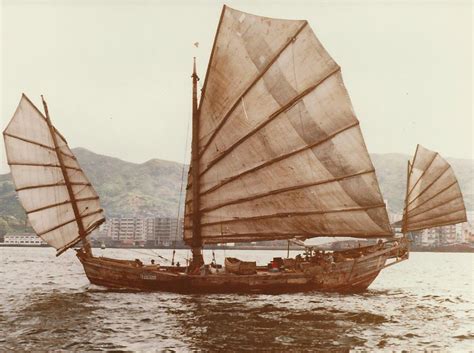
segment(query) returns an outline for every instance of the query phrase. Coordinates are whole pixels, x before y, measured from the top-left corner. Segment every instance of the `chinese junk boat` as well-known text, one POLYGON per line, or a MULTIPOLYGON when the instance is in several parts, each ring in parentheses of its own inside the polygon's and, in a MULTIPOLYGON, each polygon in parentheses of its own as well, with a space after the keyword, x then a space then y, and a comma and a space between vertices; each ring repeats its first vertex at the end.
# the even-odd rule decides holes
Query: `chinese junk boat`
MULTIPOLYGON (((53 126, 46 111, 44 115, 24 96, 4 134, 8 157, 19 198, 37 234, 58 250, 58 254, 82 241, 82 248, 76 252, 91 283, 112 288, 208 293, 239 292, 278 293, 317 290, 321 291, 358 292, 366 290, 383 268, 408 258, 408 245, 403 239, 380 241, 375 245, 327 254, 311 250, 301 257, 275 260, 269 267, 228 257, 224 266, 204 264, 202 249, 205 244, 270 240, 305 239, 322 236, 366 238, 392 238, 393 233, 374 170, 338 66, 322 46, 306 21, 272 19, 244 13, 224 6, 218 27, 200 100, 198 106, 196 64, 192 76, 193 135, 191 163, 186 194, 184 239, 192 251, 192 259, 186 267, 146 265, 140 262, 93 256, 86 236, 104 220, 97 195, 62 137, 53 126)), ((408 230, 414 217, 409 213, 406 224, 408 230)))

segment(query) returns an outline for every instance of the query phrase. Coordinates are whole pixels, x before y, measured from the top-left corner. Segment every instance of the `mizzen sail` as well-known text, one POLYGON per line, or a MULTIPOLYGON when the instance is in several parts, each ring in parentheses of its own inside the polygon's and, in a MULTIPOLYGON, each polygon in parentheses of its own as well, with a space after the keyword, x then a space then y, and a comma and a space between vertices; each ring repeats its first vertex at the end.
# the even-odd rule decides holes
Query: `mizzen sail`
POLYGON ((465 207, 462 194, 456 177, 452 168, 445 159, 435 152, 418 145, 413 160, 409 165, 406 204, 404 215, 403 228, 403 232, 420 230, 428 228, 465 222, 467 220, 465 207))
POLYGON ((105 220, 104 215, 99 203, 99 197, 81 168, 63 136, 53 127, 48 125, 46 118, 24 94, 13 117, 3 133, 7 155, 7 159, 19 200, 26 212, 31 225, 37 234, 49 244, 57 249, 59 253, 74 245, 100 225, 105 220))
POLYGON ((185 241, 191 242, 193 225, 192 188, 198 187, 201 238, 206 243, 302 238, 327 236, 379 237, 392 235, 387 213, 372 164, 338 66, 322 46, 306 21, 273 19, 244 13, 224 6, 209 64, 199 107, 199 181, 195 184, 189 177, 185 217, 185 241))

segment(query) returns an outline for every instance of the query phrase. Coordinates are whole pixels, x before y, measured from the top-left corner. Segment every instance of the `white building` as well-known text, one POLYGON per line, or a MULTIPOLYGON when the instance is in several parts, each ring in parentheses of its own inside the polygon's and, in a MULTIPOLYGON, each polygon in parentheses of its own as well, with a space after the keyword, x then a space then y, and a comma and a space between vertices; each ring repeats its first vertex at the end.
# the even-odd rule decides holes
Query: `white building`
POLYGON ((25 245, 36 246, 47 245, 47 243, 35 234, 29 233, 22 233, 20 234, 6 234, 4 237, 4 244, 15 245, 25 245))
POLYGON ((176 218, 133 217, 122 217, 118 218, 110 218, 100 226, 97 234, 97 238, 102 239, 106 238, 125 245, 142 245, 146 243, 150 245, 161 245, 168 246, 172 245, 173 241, 178 241, 182 239, 183 229, 183 219, 178 223, 176 218))

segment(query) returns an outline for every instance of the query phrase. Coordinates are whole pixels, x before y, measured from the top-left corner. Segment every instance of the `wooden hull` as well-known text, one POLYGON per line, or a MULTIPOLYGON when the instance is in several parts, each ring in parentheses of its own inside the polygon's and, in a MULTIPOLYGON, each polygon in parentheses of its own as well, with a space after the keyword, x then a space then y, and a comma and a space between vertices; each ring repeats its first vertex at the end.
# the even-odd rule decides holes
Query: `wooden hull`
POLYGON ((387 264, 387 260, 392 257, 394 248, 382 250, 354 259, 333 263, 328 266, 323 266, 307 263, 301 271, 288 271, 272 272, 259 268, 256 274, 248 275, 239 275, 227 273, 223 270, 217 273, 197 274, 185 274, 184 268, 148 266, 141 266, 132 261, 117 260, 99 257, 78 255, 87 276, 91 283, 110 288, 143 291, 161 291, 181 293, 261 293, 272 294, 298 292, 315 291, 350 293, 364 292, 384 267, 403 260, 403 258, 398 259, 394 262, 387 264))

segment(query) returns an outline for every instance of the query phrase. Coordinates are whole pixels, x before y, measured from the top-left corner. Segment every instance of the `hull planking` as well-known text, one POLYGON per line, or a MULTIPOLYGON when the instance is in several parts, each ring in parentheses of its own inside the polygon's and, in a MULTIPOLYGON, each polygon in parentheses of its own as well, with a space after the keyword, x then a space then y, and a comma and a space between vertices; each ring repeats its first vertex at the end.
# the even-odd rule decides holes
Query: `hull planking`
POLYGON ((78 257, 83 265, 86 275, 92 284, 114 289, 121 289, 139 291, 159 291, 181 293, 252 293, 273 294, 314 291, 349 293, 357 293, 365 291, 375 279, 382 269, 408 258, 408 254, 401 245, 396 245, 389 248, 385 248, 365 253, 358 257, 336 262, 323 266, 309 262, 303 262, 296 268, 271 273, 266 267, 258 267, 255 274, 242 275, 229 273, 222 269, 216 273, 196 274, 188 274, 185 267, 167 267, 154 265, 148 266, 132 261, 89 256, 78 251, 78 257))

